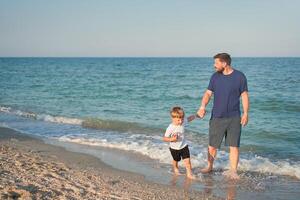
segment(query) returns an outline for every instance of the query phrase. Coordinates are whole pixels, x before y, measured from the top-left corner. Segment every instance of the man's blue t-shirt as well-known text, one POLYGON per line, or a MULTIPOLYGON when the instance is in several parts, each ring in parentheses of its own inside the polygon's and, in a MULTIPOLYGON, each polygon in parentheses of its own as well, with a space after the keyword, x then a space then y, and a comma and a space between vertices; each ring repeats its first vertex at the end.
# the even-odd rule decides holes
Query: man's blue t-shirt
POLYGON ((213 108, 211 118, 225 118, 239 116, 241 115, 240 106, 240 96, 244 91, 248 91, 247 80, 244 74, 238 70, 234 70, 230 75, 224 75, 223 73, 217 72, 213 74, 210 80, 209 85, 207 89, 214 93, 214 97, 213 108))

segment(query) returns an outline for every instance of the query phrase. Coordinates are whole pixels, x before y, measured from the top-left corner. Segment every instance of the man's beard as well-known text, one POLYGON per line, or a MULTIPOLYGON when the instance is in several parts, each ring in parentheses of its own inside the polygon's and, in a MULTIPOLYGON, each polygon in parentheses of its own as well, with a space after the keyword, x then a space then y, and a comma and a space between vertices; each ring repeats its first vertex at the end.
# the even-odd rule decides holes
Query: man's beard
POLYGON ((223 72, 225 68, 223 68, 219 69, 215 68, 218 73, 223 73, 223 72))

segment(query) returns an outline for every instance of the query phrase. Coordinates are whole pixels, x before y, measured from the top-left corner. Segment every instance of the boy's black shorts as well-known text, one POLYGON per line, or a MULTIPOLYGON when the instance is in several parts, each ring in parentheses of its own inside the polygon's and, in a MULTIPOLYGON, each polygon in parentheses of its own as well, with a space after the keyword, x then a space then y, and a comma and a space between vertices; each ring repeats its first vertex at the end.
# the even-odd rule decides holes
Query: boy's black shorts
POLYGON ((169 148, 174 161, 178 161, 177 162, 181 160, 181 158, 183 159, 190 158, 190 154, 189 149, 187 144, 183 149, 178 150, 170 148, 169 148))

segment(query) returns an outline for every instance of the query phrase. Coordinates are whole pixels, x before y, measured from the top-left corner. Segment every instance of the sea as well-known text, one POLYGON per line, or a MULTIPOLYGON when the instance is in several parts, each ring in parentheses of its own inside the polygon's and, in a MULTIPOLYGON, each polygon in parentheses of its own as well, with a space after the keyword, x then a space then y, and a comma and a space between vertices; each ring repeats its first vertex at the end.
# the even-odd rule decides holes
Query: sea
MULTIPOLYGON (((196 113, 211 76, 215 71, 213 64, 213 58, 200 57, 184 58, 179 57, 163 58, 138 57, 120 58, 115 57, 105 58, 53 58, 22 58, 2 58, 0 60, 0 126, 8 127, 55 143, 80 145, 88 149, 107 148, 127 153, 132 153, 148 158, 160 166, 170 166, 171 158, 167 143, 163 142, 162 138, 167 127, 171 122, 169 111, 174 106, 182 106, 187 117, 196 113)), ((273 176, 287 176, 300 181, 300 58, 260 57, 233 57, 232 65, 234 69, 241 71, 247 76, 250 102, 249 121, 247 126, 242 129, 239 170, 243 172, 250 172, 273 176)), ((190 149, 193 167, 200 168, 206 166, 208 138, 208 125, 211 113, 212 105, 212 100, 207 107, 207 113, 204 119, 196 119, 186 127, 186 136, 190 149)), ((215 165, 216 169, 228 169, 228 150, 223 144, 217 155, 215 165)))

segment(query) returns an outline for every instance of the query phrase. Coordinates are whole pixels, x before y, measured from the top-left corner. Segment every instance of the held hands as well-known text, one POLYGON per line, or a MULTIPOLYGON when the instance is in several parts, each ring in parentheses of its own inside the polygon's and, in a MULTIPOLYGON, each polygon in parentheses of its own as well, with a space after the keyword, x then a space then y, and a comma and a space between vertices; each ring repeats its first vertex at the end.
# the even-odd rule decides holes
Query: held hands
POLYGON ((190 122, 196 119, 197 118, 201 118, 197 112, 196 114, 192 115, 187 118, 188 122, 190 122))
POLYGON ((248 121, 248 114, 246 113, 244 113, 241 118, 241 124, 243 127, 247 125, 248 121))

